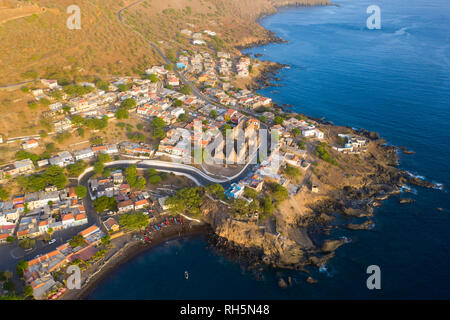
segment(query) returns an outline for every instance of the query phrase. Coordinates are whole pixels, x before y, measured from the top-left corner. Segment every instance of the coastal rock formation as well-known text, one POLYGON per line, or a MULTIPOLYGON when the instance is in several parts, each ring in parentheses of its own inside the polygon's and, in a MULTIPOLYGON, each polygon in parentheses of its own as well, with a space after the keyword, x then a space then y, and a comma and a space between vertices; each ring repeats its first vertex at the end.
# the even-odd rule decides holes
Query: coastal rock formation
MULTIPOLYGON (((341 215, 346 218, 357 219, 371 217, 374 213, 374 207, 379 206, 383 200, 400 193, 402 188, 408 183, 429 187, 435 187, 435 185, 415 177, 395 167, 398 159, 397 148, 388 145, 374 133, 363 131, 365 136, 371 139, 367 152, 357 156, 351 156, 334 153, 338 165, 332 166, 323 161, 317 161, 311 175, 297 193, 280 203, 274 213, 270 223, 251 218, 238 218, 231 215, 232 209, 226 203, 206 198, 201 207, 202 217, 212 228, 214 232, 211 241, 215 247, 225 253, 238 258, 250 265, 261 263, 274 267, 302 269, 309 264, 321 267, 334 256, 336 250, 352 240, 345 238, 334 239, 329 237, 331 230, 341 227, 352 230, 366 230, 373 227, 372 219, 365 219, 363 223, 344 223, 340 225, 335 223, 337 215, 341 215), (320 186, 320 193, 312 193, 309 188, 310 180, 320 186)), ((338 127, 328 124, 326 130, 342 131, 343 127, 338 127)), ((361 134, 362 130, 352 131, 361 134)), ((402 203, 411 202, 403 199, 402 203)))

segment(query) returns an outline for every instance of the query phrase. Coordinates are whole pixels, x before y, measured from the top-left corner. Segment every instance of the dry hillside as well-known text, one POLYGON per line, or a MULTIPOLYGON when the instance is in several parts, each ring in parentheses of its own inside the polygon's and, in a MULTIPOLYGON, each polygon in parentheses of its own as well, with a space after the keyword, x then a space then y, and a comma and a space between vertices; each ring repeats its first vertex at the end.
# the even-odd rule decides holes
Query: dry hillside
MULTIPOLYGON (((66 12, 67 7, 73 4, 73 0, 0 0, 0 40, 2 44, 0 51, 0 84, 10 84, 24 81, 34 77, 67 77, 72 79, 87 75, 110 75, 130 73, 137 73, 149 64, 159 62, 159 57, 144 43, 142 38, 120 22, 117 14, 119 10, 136 1, 134 0, 78 0, 77 4, 81 10, 82 30, 70 30, 65 26, 69 16, 66 12)), ((135 29, 153 41, 170 40, 172 47, 176 47, 178 42, 187 47, 190 42, 179 35, 181 28, 189 28, 195 31, 209 29, 218 32, 218 40, 210 39, 216 46, 228 48, 238 45, 243 45, 267 39, 268 32, 254 21, 261 15, 276 12, 275 6, 293 4, 327 4, 328 0, 170 0, 162 1, 144 0, 123 13, 125 21, 135 29)))

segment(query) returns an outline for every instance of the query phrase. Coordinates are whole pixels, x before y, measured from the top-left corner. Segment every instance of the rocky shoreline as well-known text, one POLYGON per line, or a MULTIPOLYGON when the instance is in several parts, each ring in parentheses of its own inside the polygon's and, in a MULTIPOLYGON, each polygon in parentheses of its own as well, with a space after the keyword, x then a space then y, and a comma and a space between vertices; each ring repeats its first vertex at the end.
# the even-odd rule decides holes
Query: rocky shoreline
MULTIPOLYGON (((308 266, 321 267, 334 257, 336 249, 352 241, 346 238, 334 239, 327 237, 332 229, 341 228, 352 230, 370 230, 374 228, 373 220, 374 208, 380 206, 381 202, 395 195, 399 195, 404 187, 409 184, 427 188, 437 188, 435 184, 412 176, 407 172, 397 168, 398 160, 397 147, 389 146, 375 133, 362 130, 354 131, 367 137, 376 144, 379 155, 385 165, 379 165, 375 167, 373 172, 362 179, 363 184, 353 185, 349 184, 341 189, 335 189, 328 193, 324 200, 318 201, 309 207, 310 213, 304 216, 292 229, 296 232, 304 234, 304 241, 298 241, 288 233, 281 235, 268 232, 263 230, 257 225, 251 222, 237 221, 226 214, 226 208, 216 202, 204 203, 201 208, 204 220, 209 223, 215 232, 209 236, 209 243, 222 254, 240 263, 249 269, 259 269, 266 266, 273 268, 281 268, 307 271, 308 266), (360 220, 337 225, 330 223, 335 221, 336 214, 347 217, 347 220, 360 220)), ((411 199, 398 198, 399 203, 413 203, 411 199)), ((314 279, 309 282, 314 283, 314 279)))

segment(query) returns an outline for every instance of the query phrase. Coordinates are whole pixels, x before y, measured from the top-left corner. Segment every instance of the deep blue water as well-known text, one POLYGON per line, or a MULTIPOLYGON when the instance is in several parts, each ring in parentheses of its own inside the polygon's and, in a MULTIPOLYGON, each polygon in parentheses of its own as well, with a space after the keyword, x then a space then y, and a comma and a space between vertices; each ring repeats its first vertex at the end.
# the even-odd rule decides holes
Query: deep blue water
POLYGON ((335 236, 348 236, 353 242, 340 248, 327 266, 327 271, 312 270, 312 275, 320 281, 315 285, 305 284, 306 274, 294 271, 266 270, 264 281, 257 281, 251 272, 243 271, 240 266, 215 253, 201 237, 173 241, 148 251, 116 270, 91 294, 90 299, 265 299, 338 299, 383 298, 391 299, 414 298, 450 298, 450 197, 448 190, 450 183, 449 161, 450 157, 450 66, 450 5, 447 0, 421 1, 377 0, 340 0, 341 7, 322 7, 283 9, 278 14, 264 18, 260 23, 290 42, 286 44, 273 44, 248 50, 250 54, 261 53, 265 59, 290 65, 291 69, 284 69, 279 73, 283 87, 263 89, 260 93, 271 97, 279 104, 293 104, 296 111, 315 117, 323 117, 337 124, 365 128, 377 132, 391 144, 406 147, 415 151, 415 155, 401 155, 400 167, 445 186, 443 190, 428 190, 414 187, 416 203, 412 205, 399 205, 393 197, 376 210, 375 220, 376 226, 372 231, 336 231, 335 236), (366 26, 366 7, 375 3, 381 8, 382 30, 368 30, 366 26), (382 290, 371 291, 366 288, 366 267, 374 264, 380 266, 382 290), (298 283, 289 289, 279 289, 275 283, 280 275, 294 277, 298 283), (190 280, 184 280, 184 270, 190 270, 190 280))

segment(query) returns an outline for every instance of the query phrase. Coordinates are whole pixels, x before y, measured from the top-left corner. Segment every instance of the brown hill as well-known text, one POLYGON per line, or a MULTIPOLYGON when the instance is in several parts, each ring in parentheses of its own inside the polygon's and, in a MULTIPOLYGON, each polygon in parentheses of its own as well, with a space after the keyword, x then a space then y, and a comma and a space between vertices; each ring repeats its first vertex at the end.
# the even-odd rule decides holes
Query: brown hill
MULTIPOLYGON (((36 1, 0 0, 0 39, 2 43, 0 50, 0 84, 8 84, 20 82, 35 77, 66 77, 72 79, 90 74, 99 76, 132 73, 137 73, 150 64, 160 62, 159 57, 144 41, 144 39, 118 20, 118 11, 137 1, 133 0, 106 0, 100 1, 78 0, 77 5, 81 8, 82 30, 70 30, 65 26, 69 16, 66 12, 67 7, 74 2, 70 0, 44 0, 36 1)), ((189 46, 189 41, 178 34, 181 28, 189 28, 196 32, 208 29, 218 32, 218 37, 209 42, 213 47, 228 48, 245 45, 267 39, 270 33, 254 21, 262 15, 276 12, 276 6, 329 4, 328 0, 170 0, 161 1, 143 0, 123 13, 124 21, 137 31, 153 41, 166 41, 165 47, 189 46)))

